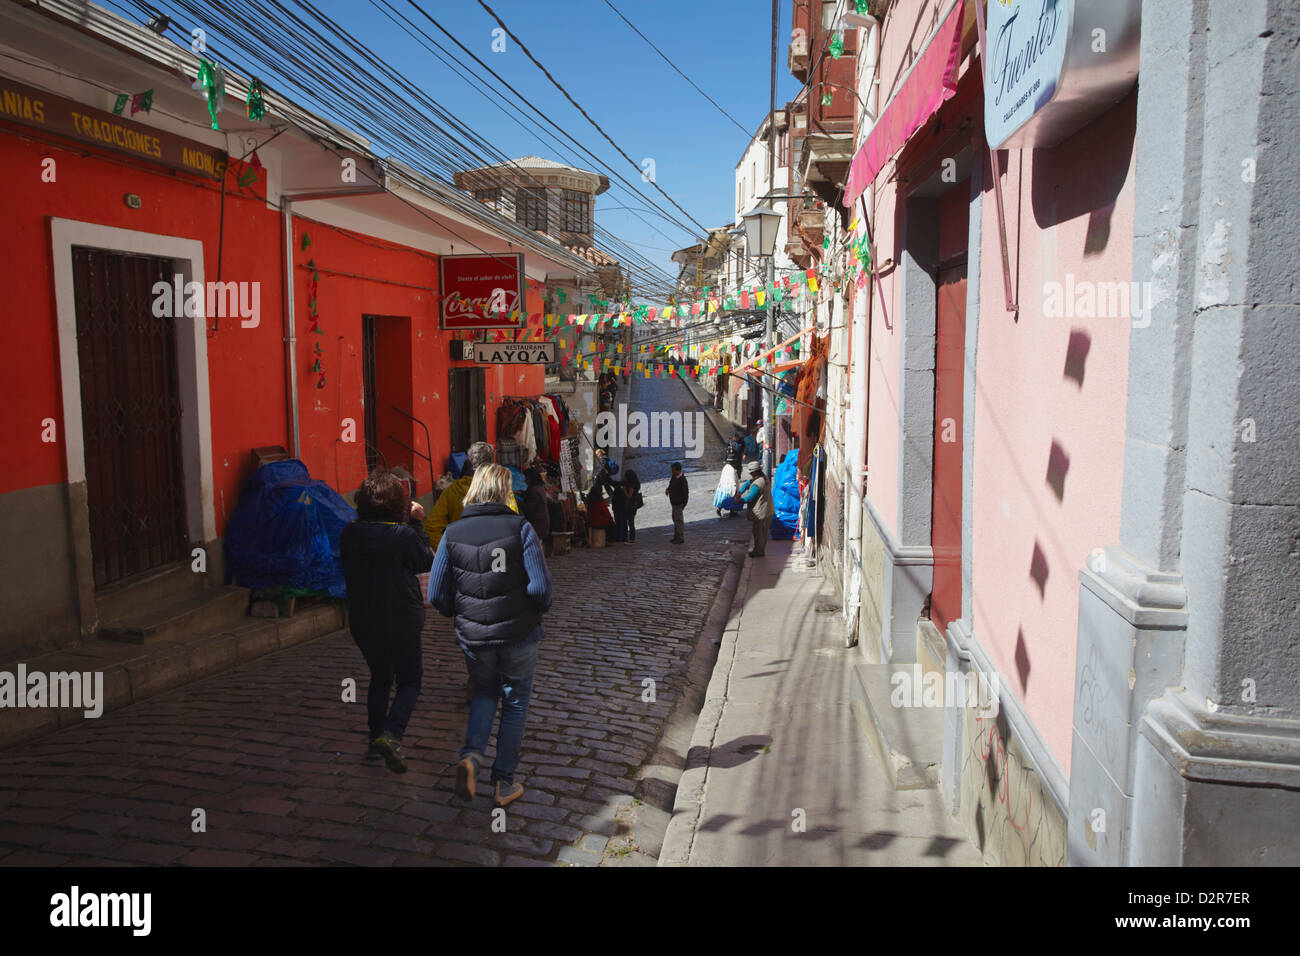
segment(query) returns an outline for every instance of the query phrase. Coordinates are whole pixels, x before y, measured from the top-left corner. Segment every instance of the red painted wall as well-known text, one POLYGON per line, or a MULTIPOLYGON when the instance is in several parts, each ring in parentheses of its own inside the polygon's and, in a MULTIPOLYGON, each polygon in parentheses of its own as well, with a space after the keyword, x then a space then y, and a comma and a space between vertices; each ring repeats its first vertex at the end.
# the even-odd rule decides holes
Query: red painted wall
MULTIPOLYGON (((369 314, 410 318, 404 324, 406 361, 401 360, 402 345, 387 337, 376 350, 383 359, 377 363, 380 447, 391 466, 401 465, 415 474, 421 494, 430 490, 429 464, 385 437, 391 434, 434 459, 434 475, 445 471, 450 451, 449 376, 452 366, 472 366, 473 362, 452 362, 450 336, 439 329, 437 310, 437 256, 295 217, 295 248, 301 456, 312 474, 344 493, 356 490, 366 473, 363 431, 362 315, 369 314), (311 273, 304 264, 311 260, 319 273, 318 314, 323 335, 309 334, 308 295, 311 273), (384 400, 385 393, 407 399, 401 405, 427 426, 432 452, 427 445, 424 430, 392 411, 384 400), (318 388, 319 375, 308 371, 315 360, 314 342, 321 343, 325 388, 318 388), (344 421, 350 418, 355 424, 355 441, 344 441, 344 421), (302 250, 302 234, 307 233, 311 245, 302 250)), ((489 366, 486 372, 488 440, 495 443, 496 411, 502 395, 537 395, 545 386, 542 366, 489 366)), ((540 327, 544 288, 530 281, 526 296, 530 328, 540 327)))
MULTIPOLYGON (((0 420, 0 493, 66 481, 57 327, 51 259, 50 216, 203 241, 205 278, 216 279, 221 202, 220 188, 180 174, 112 158, 86 146, 70 149, 39 142, 8 126, 0 127, 0 176, 7 185, 0 198, 5 228, 4 254, 0 259, 0 279, 6 292, 6 347, 0 350, 0 379, 5 382, 6 409, 0 420), (40 442, 40 422, 48 416, 59 422, 59 444, 40 442), (42 158, 55 159, 56 181, 41 182, 42 158), (127 208, 123 198, 126 193, 137 193, 144 203, 138 211, 127 208)), ((223 322, 208 337, 214 491, 219 534, 239 495, 252 446, 287 443, 282 335, 281 235, 278 216, 260 199, 228 195, 225 201, 225 240, 222 252, 222 281, 260 281, 261 322, 257 328, 243 329, 237 321, 223 322)))
MULTIPOLYGON (((0 377, 5 383, 6 408, 0 422, 0 493, 67 481, 49 219, 54 217, 203 241, 205 278, 216 280, 222 198, 219 187, 179 174, 124 160, 90 147, 67 148, 32 139, 18 128, 0 125, 0 177, 9 185, 0 199, 6 230, 0 276, 6 290, 7 346, 0 350, 0 377), (41 442, 41 421, 56 419, 60 442, 41 442), (41 182, 42 158, 56 160, 56 181, 41 182), (144 205, 133 211, 122 201, 126 192, 140 195, 144 205)), ((385 341, 381 394, 405 398, 405 407, 429 426, 436 472, 444 470, 449 449, 448 372, 451 365, 449 339, 437 328, 435 256, 295 218, 293 236, 301 453, 312 475, 347 493, 365 476, 361 363, 361 315, 408 316, 403 342, 385 341), (318 312, 323 336, 308 335, 308 259, 320 271, 318 312), (311 369, 316 341, 321 343, 325 388, 311 369), (343 442, 343 418, 355 420, 357 441, 343 442), (300 247, 304 231, 312 238, 307 250, 300 247)), ((228 194, 225 200, 221 280, 260 282, 260 325, 249 329, 230 319, 208 332, 214 506, 220 536, 252 470, 252 447, 290 444, 283 338, 283 218, 260 198, 228 194)), ((538 395, 545 385, 541 366, 500 366, 487 368, 489 440, 495 441, 495 414, 501 395, 538 395)), ((380 420, 380 429, 427 453, 424 431, 396 416, 380 420)), ((542 286, 530 282, 525 303, 530 314, 542 312, 542 286)), ((421 460, 412 469, 423 491, 429 490, 427 465, 421 460)), ((414 456, 404 450, 389 463, 411 466, 414 456)), ((540 327, 540 315, 532 316, 529 327, 540 327)))

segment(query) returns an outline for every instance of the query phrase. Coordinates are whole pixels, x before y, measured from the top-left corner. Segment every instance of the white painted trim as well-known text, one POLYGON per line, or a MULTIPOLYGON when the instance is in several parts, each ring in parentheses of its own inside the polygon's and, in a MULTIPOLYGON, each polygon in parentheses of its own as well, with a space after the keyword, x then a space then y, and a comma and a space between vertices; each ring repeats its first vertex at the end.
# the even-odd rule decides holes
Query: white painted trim
MULTIPOLYGON (((203 243, 197 240, 143 232, 66 219, 51 218, 51 243, 64 419, 63 426, 68 483, 85 482, 86 476, 72 256, 73 246, 84 246, 124 253, 173 258, 185 282, 204 283, 203 243)), ((212 468, 209 376, 208 372, 206 316, 199 316, 186 328, 180 319, 177 324, 177 350, 180 399, 183 407, 181 453, 186 486, 187 528, 191 541, 197 544, 216 539, 212 468)))

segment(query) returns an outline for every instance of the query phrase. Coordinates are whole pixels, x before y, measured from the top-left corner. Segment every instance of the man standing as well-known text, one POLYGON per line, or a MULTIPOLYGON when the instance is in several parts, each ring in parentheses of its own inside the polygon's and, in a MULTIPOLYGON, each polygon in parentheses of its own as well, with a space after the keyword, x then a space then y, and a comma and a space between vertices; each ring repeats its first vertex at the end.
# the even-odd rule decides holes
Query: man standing
POLYGON ((680 463, 674 462, 671 466, 671 477, 666 492, 671 504, 674 535, 670 543, 677 544, 684 544, 684 509, 687 504, 689 496, 689 488, 680 463))
POLYGON ((774 513, 774 505, 768 480, 759 462, 751 462, 749 469, 750 477, 736 494, 746 505, 746 514, 752 524, 753 540, 753 549, 748 554, 752 557, 763 557, 774 513))
POLYGON ((434 557, 428 595, 431 603, 443 616, 454 617, 455 633, 471 675, 473 691, 464 744, 457 767, 455 791, 462 799, 471 800, 476 794, 476 780, 489 740, 499 699, 502 711, 491 775, 494 786, 494 805, 502 808, 520 797, 524 788, 513 780, 519 759, 538 650, 543 637, 542 614, 551 608, 553 584, 539 539, 528 520, 512 512, 506 503, 511 495, 511 473, 503 466, 488 464, 475 471, 460 520, 449 526, 434 557))

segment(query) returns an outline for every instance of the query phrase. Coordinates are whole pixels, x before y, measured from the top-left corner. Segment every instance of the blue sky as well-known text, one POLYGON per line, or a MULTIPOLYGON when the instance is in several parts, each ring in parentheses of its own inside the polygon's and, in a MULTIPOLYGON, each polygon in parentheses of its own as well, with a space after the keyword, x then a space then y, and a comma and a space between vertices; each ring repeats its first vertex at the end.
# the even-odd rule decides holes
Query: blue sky
MULTIPOLYGON (((749 131, 744 134, 676 73, 601 0, 554 2, 487 0, 509 27, 623 149, 635 160, 654 159, 657 183, 703 225, 714 226, 731 222, 735 164, 769 106, 770 7, 766 0, 612 0, 613 4, 693 80, 749 131)), ((521 128, 366 0, 319 0, 317 5, 509 156, 535 154, 569 163, 573 158, 521 128)), ((507 39, 505 52, 492 52, 494 21, 474 0, 421 0, 422 6, 462 42, 596 154, 672 209, 563 97, 516 46, 507 39)), ((625 240, 670 274, 676 275, 669 251, 689 244, 691 236, 651 215, 642 213, 652 226, 620 206, 636 202, 617 185, 596 200, 596 223, 625 240)), ((792 96, 799 86, 784 65, 790 16, 790 0, 780 0, 777 106, 792 96)), ((405 1, 394 4, 445 42, 405 1)))
MULTIPOLYGON (((502 19, 586 110, 634 160, 653 159, 656 182, 703 225, 714 226, 731 221, 735 166, 749 138, 655 54, 602 0, 568 0, 561 2, 488 1, 502 19)), ((768 109, 771 6, 763 0, 657 0, 653 3, 613 0, 614 6, 664 52, 680 69, 752 133, 768 109)), ((575 164, 574 147, 564 156, 555 144, 521 128, 371 5, 361 0, 322 0, 321 7, 509 156, 535 154, 575 164)), ((492 52, 495 22, 474 0, 425 0, 424 9, 577 139, 665 206, 671 208, 565 99, 508 38, 504 52, 492 52)), ((668 253, 691 242, 688 234, 652 215, 613 208, 638 202, 617 185, 596 201, 597 224, 627 241, 670 274, 676 274, 668 253)), ((778 58, 778 106, 798 90, 784 63, 789 31, 789 1, 782 0, 778 58)))

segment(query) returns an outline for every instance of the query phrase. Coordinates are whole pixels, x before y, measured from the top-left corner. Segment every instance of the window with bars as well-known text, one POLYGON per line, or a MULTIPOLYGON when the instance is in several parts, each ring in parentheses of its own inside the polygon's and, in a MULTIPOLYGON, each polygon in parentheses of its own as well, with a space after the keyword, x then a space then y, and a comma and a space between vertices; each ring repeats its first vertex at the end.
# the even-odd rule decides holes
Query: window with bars
POLYGON ((516 221, 527 228, 538 231, 547 232, 549 227, 546 192, 545 187, 520 187, 516 194, 516 221))
POLYGON ((579 190, 563 189, 564 231, 587 234, 591 232, 591 195, 579 190))
POLYGON ((502 199, 502 189, 499 187, 474 190, 473 196, 478 201, 495 205, 499 205, 502 199))

